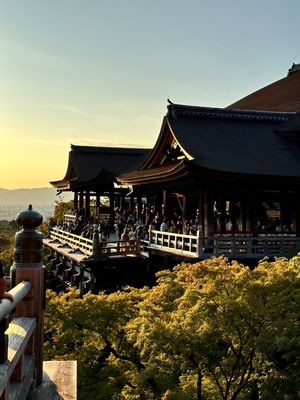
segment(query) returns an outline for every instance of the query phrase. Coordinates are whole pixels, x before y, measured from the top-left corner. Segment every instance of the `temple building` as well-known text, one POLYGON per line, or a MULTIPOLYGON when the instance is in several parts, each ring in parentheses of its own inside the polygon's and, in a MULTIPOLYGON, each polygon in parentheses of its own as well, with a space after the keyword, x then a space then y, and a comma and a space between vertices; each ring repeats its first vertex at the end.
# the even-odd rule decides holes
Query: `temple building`
POLYGON ((150 208, 169 220, 180 214, 185 219, 197 219, 204 237, 212 236, 216 233, 235 232, 245 233, 257 230, 260 224, 265 226, 272 224, 273 229, 280 225, 287 231, 300 233, 300 150, 299 146, 300 130, 299 114, 292 112, 273 112, 225 109, 169 104, 167 113, 163 120, 160 134, 154 147, 143 164, 136 170, 119 176, 120 183, 132 186, 134 192, 148 196, 150 208))
POLYGON ((95 216, 106 216, 112 220, 115 206, 124 207, 124 202, 126 195, 129 191, 127 187, 123 187, 116 184, 116 176, 135 169, 149 151, 149 149, 137 148, 99 147, 71 145, 71 149, 69 155, 67 170, 63 179, 50 182, 59 192, 64 191, 69 191, 74 192, 74 209, 83 213, 85 217, 95 216), (101 197, 109 201, 101 202, 101 197))
POLYGON ((149 201, 152 208, 161 208, 160 213, 168 218, 180 213, 185 218, 198 218, 205 236, 218 231, 225 231, 226 221, 230 220, 231 230, 241 232, 252 231, 260 224, 280 224, 300 234, 298 208, 300 165, 300 64, 293 64, 286 77, 259 90, 223 109, 172 104, 168 105, 168 111, 163 120, 161 130, 155 146, 145 161, 137 170, 119 177, 120 182, 132 185, 134 192, 148 193, 149 201))
POLYGON ((130 199, 129 209, 134 206, 136 219, 141 219, 149 229, 148 249, 200 258, 223 254, 233 258, 260 258, 264 256, 277 256, 297 252, 300 241, 300 64, 293 64, 286 77, 259 90, 225 108, 203 107, 169 103, 166 114, 163 118, 160 132, 153 150, 72 146, 69 156, 69 162, 65 178, 50 183, 60 190, 70 190, 74 192, 74 207, 79 210, 83 209, 86 216, 101 215, 101 196, 108 196, 110 200, 106 213, 112 220, 115 207, 124 208, 124 198, 130 199), (176 231, 162 232, 151 223, 155 217, 160 221, 166 221, 171 225, 179 221, 182 227, 186 223, 197 228, 195 232, 176 231))

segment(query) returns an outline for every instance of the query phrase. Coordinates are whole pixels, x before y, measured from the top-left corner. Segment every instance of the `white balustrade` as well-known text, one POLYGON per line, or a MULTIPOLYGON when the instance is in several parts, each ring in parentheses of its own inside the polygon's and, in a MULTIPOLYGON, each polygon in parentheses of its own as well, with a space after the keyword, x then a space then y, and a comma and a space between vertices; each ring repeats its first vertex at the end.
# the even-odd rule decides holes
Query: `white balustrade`
POLYGON ((231 258, 262 258, 265 256, 275 257, 284 256, 291 256, 300 251, 300 238, 293 234, 260 234, 256 236, 251 236, 251 234, 216 234, 213 236, 203 237, 198 230, 197 235, 191 235, 179 234, 154 230, 149 230, 149 237, 148 248, 165 252, 187 256, 193 258, 208 258, 212 256, 217 256, 224 255, 231 258))

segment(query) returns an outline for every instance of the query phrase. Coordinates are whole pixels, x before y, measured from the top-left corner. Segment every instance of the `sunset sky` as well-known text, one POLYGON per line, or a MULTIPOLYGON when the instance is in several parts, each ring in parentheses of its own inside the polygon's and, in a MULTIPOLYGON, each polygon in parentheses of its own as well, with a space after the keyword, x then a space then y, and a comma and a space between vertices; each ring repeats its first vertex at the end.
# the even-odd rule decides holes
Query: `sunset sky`
POLYGON ((226 106, 247 94, 285 76, 292 63, 300 63, 300 0, 294 0, 225 0, 110 0, 0 0, 0 188, 35 187, 49 186, 49 181, 62 178, 65 172, 70 144, 149 147, 155 143, 169 97, 175 103, 220 107, 226 106))

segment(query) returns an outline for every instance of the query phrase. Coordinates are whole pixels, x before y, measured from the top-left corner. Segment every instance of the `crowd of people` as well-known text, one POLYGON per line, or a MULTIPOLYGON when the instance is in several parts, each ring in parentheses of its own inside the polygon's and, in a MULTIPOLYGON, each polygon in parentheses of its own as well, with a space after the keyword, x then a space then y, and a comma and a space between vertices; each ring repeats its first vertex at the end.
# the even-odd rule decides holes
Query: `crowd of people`
POLYGON ((188 219, 183 221, 182 217, 176 215, 171 219, 164 218, 160 217, 158 213, 155 214, 151 212, 147 215, 143 215, 138 219, 135 218, 134 213, 129 210, 124 210, 116 209, 113 223, 106 215, 101 220, 97 217, 90 216, 89 218, 84 217, 83 213, 72 210, 70 210, 65 214, 75 216, 72 218, 65 218, 55 224, 52 219, 49 224, 49 229, 55 227, 86 238, 92 239, 95 233, 99 234, 100 241, 116 240, 127 241, 132 241, 136 239, 142 239, 147 240, 149 233, 149 227, 153 230, 190 235, 195 235, 200 228, 199 222, 195 219, 188 219))

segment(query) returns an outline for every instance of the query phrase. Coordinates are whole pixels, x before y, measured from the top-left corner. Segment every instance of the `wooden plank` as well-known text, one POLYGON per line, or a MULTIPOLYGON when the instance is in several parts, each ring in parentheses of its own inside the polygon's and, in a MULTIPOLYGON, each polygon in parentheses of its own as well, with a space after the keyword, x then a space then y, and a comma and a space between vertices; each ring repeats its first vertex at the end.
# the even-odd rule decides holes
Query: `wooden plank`
POLYGON ((36 325, 36 319, 27 317, 19 317, 13 319, 9 326, 8 330, 6 332, 8 335, 8 360, 4 363, 0 365, 0 395, 6 386, 7 386, 10 379, 20 358, 24 352, 27 345, 35 329, 36 325))
POLYGON ((24 359, 24 379, 20 382, 10 382, 9 387, 9 400, 26 400, 30 389, 33 382, 34 368, 34 356, 32 355, 26 355, 24 359))
POLYGON ((24 352, 23 352, 17 363, 16 367, 11 375, 11 380, 14 381, 22 381, 24 377, 25 370, 24 359, 24 352))

